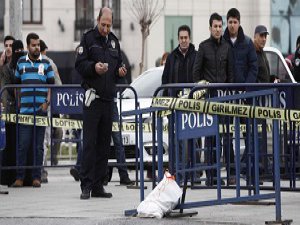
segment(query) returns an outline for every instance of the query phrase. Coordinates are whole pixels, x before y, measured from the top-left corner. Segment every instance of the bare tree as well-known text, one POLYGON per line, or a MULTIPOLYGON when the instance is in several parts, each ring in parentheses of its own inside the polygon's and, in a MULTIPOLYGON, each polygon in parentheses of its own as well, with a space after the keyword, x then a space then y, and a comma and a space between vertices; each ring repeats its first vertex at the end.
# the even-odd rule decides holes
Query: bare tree
POLYGON ((130 9, 130 10, 132 14, 140 25, 141 29, 142 37, 142 49, 141 58, 140 65, 139 63, 140 69, 139 74, 143 73, 144 64, 145 42, 150 33, 150 27, 153 26, 161 14, 165 7, 165 1, 167 0, 130 0, 128 1, 130 9))

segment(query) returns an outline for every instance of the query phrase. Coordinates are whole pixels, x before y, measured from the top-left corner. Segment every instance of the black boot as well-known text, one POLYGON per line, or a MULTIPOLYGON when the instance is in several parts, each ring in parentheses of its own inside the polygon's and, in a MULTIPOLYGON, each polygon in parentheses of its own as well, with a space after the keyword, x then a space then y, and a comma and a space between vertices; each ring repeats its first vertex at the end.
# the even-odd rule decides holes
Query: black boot
POLYGON ((127 176, 125 177, 120 178, 120 185, 134 185, 134 182, 130 180, 131 179, 127 176))
POLYGON ((86 189, 83 189, 81 195, 80 194, 80 199, 85 200, 89 199, 90 197, 90 190, 86 189))
POLYGON ((93 189, 91 193, 91 197, 102 198, 111 198, 112 196, 112 194, 105 191, 106 190, 102 187, 97 188, 93 189))

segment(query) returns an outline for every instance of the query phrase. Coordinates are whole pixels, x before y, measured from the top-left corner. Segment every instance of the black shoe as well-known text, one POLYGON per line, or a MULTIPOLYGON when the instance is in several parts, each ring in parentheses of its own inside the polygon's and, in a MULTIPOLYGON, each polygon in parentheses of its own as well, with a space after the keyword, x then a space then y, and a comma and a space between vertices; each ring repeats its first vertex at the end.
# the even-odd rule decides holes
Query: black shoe
POLYGON ((134 182, 129 179, 131 178, 127 177, 124 177, 126 178, 121 178, 120 181, 120 185, 134 185, 134 182))
POLYGON ((70 169, 70 173, 73 177, 75 180, 75 181, 79 181, 80 177, 79 176, 79 171, 75 168, 74 167, 70 169))
POLYGON ((91 197, 102 198, 111 198, 112 196, 112 194, 105 191, 106 190, 102 187, 101 187, 97 189, 93 189, 91 193, 91 197))
POLYGON ((80 196, 80 199, 85 200, 89 199, 90 197, 90 190, 86 189, 82 190, 82 192, 80 196))

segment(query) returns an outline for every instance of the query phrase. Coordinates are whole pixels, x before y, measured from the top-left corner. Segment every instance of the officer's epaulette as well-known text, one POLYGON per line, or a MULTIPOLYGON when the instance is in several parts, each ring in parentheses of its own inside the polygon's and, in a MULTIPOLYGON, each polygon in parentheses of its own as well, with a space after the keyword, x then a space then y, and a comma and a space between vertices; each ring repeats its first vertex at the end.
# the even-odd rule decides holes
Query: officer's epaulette
POLYGON ((115 35, 114 33, 110 32, 109 35, 111 35, 113 39, 118 40, 118 39, 115 35))
POLYGON ((94 28, 90 28, 90 29, 84 32, 85 35, 90 32, 94 30, 94 28))

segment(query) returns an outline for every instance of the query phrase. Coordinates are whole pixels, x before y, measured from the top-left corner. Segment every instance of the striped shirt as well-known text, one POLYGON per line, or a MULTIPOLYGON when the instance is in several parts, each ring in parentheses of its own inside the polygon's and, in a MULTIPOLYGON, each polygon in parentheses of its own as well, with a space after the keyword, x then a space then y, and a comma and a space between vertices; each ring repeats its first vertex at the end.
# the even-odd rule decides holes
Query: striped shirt
MULTIPOLYGON (((20 58, 17 64, 15 75, 17 84, 42 84, 40 85, 49 84, 54 84, 54 72, 51 66, 49 61, 40 54, 39 58, 35 61, 31 61, 27 53, 27 55, 20 58)), ((47 96, 48 88, 21 88, 21 103, 20 114, 33 114, 35 110, 37 114, 42 113, 41 108, 42 104, 47 101, 47 96)))

